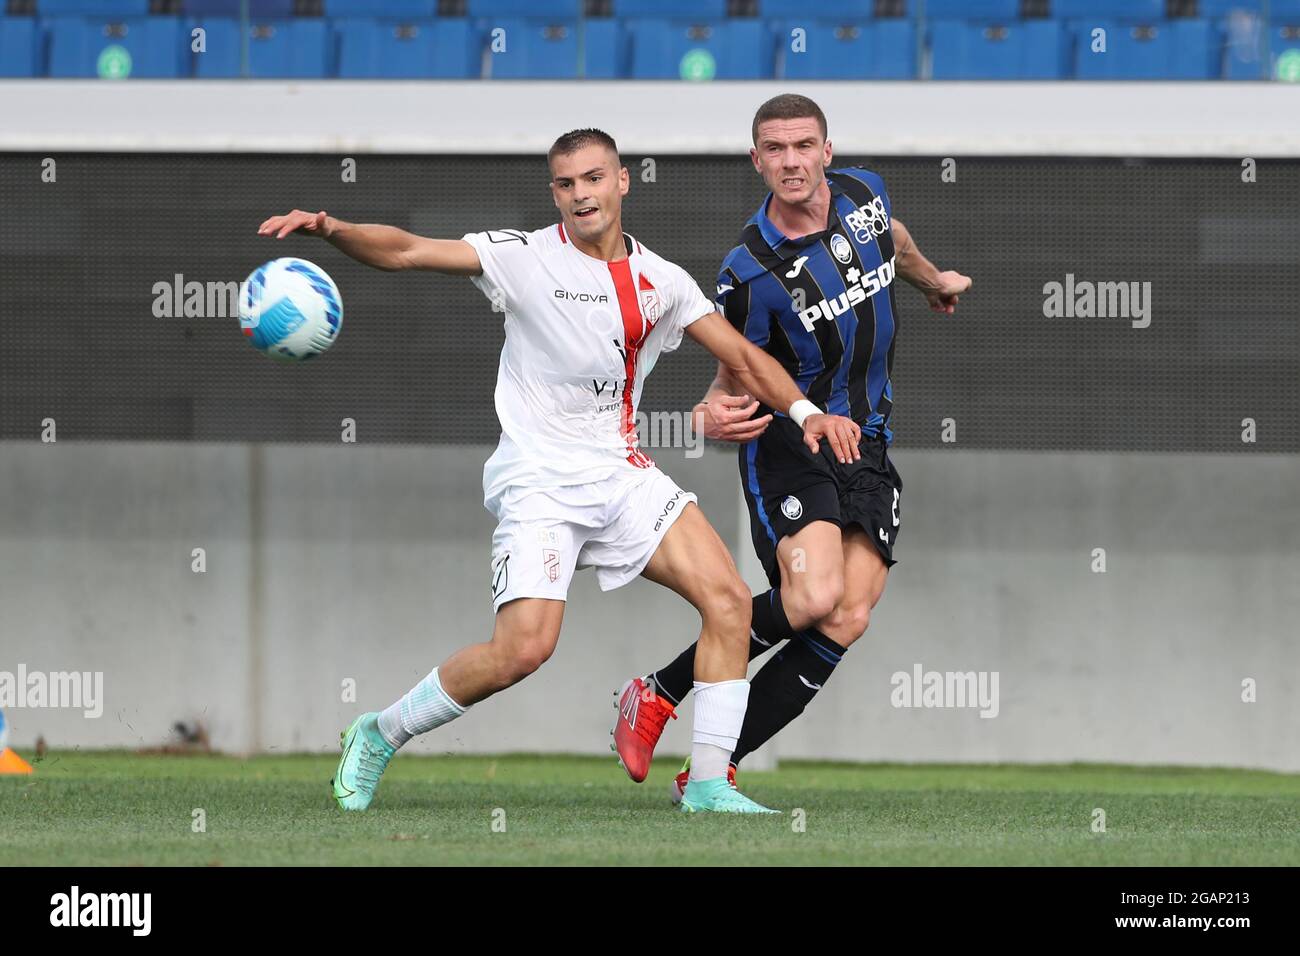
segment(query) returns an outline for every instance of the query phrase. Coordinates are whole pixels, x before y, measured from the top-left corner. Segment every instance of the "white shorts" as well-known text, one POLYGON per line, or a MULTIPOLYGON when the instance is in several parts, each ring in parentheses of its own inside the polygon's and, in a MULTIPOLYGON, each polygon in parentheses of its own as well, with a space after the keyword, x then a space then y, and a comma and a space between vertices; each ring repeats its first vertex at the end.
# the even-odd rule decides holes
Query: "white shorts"
POLYGON ((620 473, 595 483, 552 487, 511 487, 502 495, 497 514, 499 521, 492 543, 491 582, 494 611, 510 600, 527 597, 565 600, 575 568, 595 567, 599 586, 606 591, 622 586, 640 574, 687 503, 698 500, 656 467, 629 473, 620 473))

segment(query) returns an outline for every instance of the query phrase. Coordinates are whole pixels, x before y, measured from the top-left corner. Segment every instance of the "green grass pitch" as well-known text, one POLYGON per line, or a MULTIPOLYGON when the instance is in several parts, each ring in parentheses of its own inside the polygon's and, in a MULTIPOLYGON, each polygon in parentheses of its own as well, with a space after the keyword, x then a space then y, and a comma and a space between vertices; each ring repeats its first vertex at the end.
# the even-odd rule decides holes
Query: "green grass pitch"
POLYGON ((667 785, 679 762, 662 756, 646 784, 634 786, 611 760, 566 756, 436 757, 400 756, 392 763, 370 812, 345 815, 333 804, 327 784, 336 764, 334 756, 146 756, 117 752, 50 752, 31 776, 0 778, 0 867, 28 865, 670 864, 1101 865, 1300 865, 1300 776, 1241 770, 1148 768, 1087 765, 1039 766, 868 765, 786 762, 776 772, 741 772, 741 786, 754 798, 785 811, 780 817, 740 818, 683 815, 668 806, 667 785), (1095 807, 1105 811, 1105 833, 1092 831, 1095 807), (207 832, 194 832, 195 810, 203 810, 207 832))

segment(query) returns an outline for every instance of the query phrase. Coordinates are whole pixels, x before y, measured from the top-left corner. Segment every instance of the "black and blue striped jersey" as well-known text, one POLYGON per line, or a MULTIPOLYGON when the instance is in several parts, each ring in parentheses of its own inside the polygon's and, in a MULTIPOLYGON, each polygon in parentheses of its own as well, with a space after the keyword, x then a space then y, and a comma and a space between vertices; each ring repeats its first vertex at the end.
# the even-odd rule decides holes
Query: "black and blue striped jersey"
POLYGON ((800 238, 786 238, 767 216, 770 194, 745 226, 738 245, 726 256, 718 280, 716 304, 733 326, 779 361, 809 399, 830 413, 851 417, 868 434, 892 441, 890 422, 892 403, 891 371, 893 362, 897 312, 894 298, 895 258, 890 201, 880 175, 855 167, 827 170, 831 205, 826 229, 800 238))

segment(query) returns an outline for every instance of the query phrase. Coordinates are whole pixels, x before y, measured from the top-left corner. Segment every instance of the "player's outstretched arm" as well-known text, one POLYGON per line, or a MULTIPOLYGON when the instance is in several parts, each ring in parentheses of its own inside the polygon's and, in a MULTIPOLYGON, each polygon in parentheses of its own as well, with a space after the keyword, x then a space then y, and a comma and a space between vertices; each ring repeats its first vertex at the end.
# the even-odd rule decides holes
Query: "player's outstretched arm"
POLYGON ((314 213, 294 209, 290 214, 268 218, 258 229, 258 234, 282 239, 294 232, 317 236, 328 241, 341 251, 364 264, 386 271, 421 269, 456 275, 480 275, 482 267, 477 253, 470 244, 462 240, 433 239, 419 236, 393 226, 374 224, 354 224, 331 217, 324 210, 314 213))
POLYGON ((805 444, 815 453, 819 450, 819 438, 826 438, 841 463, 860 459, 859 443, 861 432, 859 426, 849 418, 823 413, 807 399, 778 362, 743 336, 719 313, 713 312, 686 326, 686 332, 719 360, 730 380, 770 407, 787 410, 790 417, 802 425, 805 444))
POLYGON ((891 228, 895 243, 897 274, 924 294, 933 311, 953 315, 961 293, 965 292, 971 287, 972 279, 955 271, 942 272, 921 253, 907 228, 901 220, 893 218, 891 228))

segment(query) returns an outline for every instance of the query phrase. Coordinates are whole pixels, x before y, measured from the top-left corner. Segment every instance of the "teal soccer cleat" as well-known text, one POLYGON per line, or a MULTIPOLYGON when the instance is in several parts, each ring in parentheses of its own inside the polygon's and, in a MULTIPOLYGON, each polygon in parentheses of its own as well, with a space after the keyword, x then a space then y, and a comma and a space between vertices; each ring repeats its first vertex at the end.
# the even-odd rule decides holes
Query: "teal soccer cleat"
POLYGON ((779 811, 762 806, 742 794, 723 777, 706 780, 689 780, 680 800, 680 811, 689 813, 709 812, 748 814, 775 814, 779 811))
POLYGON ((340 736, 343 752, 332 783, 334 797, 344 811, 358 811, 367 809, 371 802, 379 780, 395 751, 380 734, 378 727, 378 713, 372 712, 361 715, 340 736))

